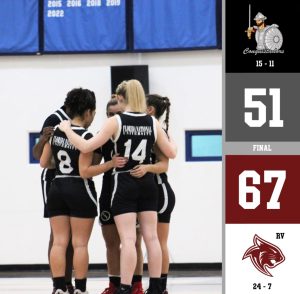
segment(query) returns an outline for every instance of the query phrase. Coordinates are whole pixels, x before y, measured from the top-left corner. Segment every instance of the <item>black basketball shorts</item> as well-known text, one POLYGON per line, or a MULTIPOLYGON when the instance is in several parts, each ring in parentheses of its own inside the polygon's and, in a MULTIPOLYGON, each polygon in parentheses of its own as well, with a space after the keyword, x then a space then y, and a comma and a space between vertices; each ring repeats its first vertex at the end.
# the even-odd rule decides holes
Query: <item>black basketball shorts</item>
POLYGON ((147 174, 141 178, 136 178, 131 176, 129 172, 122 172, 116 173, 113 177, 113 189, 111 203, 111 209, 114 216, 121 214, 132 212, 157 211, 158 199, 158 189, 157 185, 154 180, 154 174, 147 174))
POLYGON ((48 201, 47 206, 49 218, 50 217, 62 215, 66 215, 74 217, 85 218, 93 218, 97 216, 97 197, 95 188, 94 183, 92 180, 83 179, 79 177, 56 177, 52 182, 48 196, 48 201))
POLYGON ((175 194, 167 180, 158 184, 159 193, 158 202, 158 222, 163 223, 170 223, 171 214, 174 208, 175 204, 175 194))
POLYGON ((55 169, 49 169, 45 168, 42 172, 41 177, 41 182, 42 192, 44 207, 44 218, 49 218, 47 208, 48 195, 50 188, 52 182, 55 177, 55 169))
POLYGON ((115 224, 112 213, 111 208, 112 188, 111 183, 112 185, 111 177, 113 176, 109 175, 107 176, 111 178, 108 178, 104 176, 103 175, 103 179, 101 193, 99 199, 100 214, 99 215, 99 222, 102 226, 103 225, 115 224))

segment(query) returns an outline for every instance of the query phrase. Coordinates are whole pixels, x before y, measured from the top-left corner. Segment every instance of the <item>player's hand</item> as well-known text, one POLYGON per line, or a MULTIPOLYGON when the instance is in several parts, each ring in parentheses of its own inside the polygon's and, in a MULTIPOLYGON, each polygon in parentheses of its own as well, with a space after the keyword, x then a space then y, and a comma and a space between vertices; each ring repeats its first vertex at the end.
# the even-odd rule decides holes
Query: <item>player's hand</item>
POLYGON ((148 171, 147 169, 147 165, 138 165, 134 167, 130 172, 131 176, 138 178, 140 178, 144 176, 148 171))
POLYGON ((64 132, 65 132, 69 129, 71 128, 71 122, 68 120, 63 120, 65 121, 61 121, 61 123, 59 125, 59 129, 64 132))
POLYGON ((112 158, 113 167, 121 168, 125 166, 125 165, 128 161, 128 158, 123 157, 116 155, 115 154, 112 158))
POLYGON ((52 135, 53 135, 54 127, 51 126, 43 128, 41 138, 42 141, 47 142, 52 135))

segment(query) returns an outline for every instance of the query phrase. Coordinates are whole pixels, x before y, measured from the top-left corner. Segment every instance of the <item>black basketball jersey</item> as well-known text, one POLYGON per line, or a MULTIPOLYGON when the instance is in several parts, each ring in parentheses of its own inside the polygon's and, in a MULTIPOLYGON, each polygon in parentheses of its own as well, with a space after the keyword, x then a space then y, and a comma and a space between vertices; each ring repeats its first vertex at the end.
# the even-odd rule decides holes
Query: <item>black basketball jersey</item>
MULTIPOLYGON (((53 155, 55 161, 56 173, 56 177, 80 177, 79 170, 79 158, 80 152, 75 146, 70 143, 67 137, 64 132, 63 132, 58 128, 56 128, 50 142, 53 155)), ((75 126, 71 126, 72 130, 83 138, 88 140, 93 136, 91 132, 82 127, 75 126)))
MULTIPOLYGON (((155 178, 156 182, 159 184, 164 183, 168 181, 167 174, 165 173, 160 173, 162 174, 158 174, 155 178)), ((152 149, 151 156, 151 164, 155 164, 157 161, 156 155, 153 151, 152 149)))
POLYGON ((124 113, 116 115, 119 125, 118 136, 114 139, 115 147, 114 145, 115 153, 128 158, 128 163, 122 168, 116 168, 115 171, 127 171, 131 169, 135 166, 141 164, 149 164, 151 156, 151 151, 156 140, 156 128, 155 121, 154 117, 148 115, 143 113, 124 112, 124 113))
MULTIPOLYGON (((104 162, 110 161, 111 160, 114 153, 114 143, 110 140, 108 140, 101 148, 101 153, 104 159, 104 162)), ((112 173, 112 169, 111 169, 104 173, 104 177, 110 177, 112 173)))
MULTIPOLYGON (((64 105, 62 107, 58 109, 50 115, 48 116, 44 122, 41 130, 40 133, 42 136, 43 129, 46 127, 54 127, 64 120, 68 120, 70 119, 68 115, 66 114, 64 105)), ((55 174, 53 170, 47 168, 43 170, 42 175, 42 181, 52 181, 54 177, 55 174)))
POLYGON ((68 115, 66 114, 64 106, 61 107, 61 108, 57 110, 49 116, 48 116, 44 122, 42 129, 40 133, 41 135, 43 130, 46 127, 54 127, 60 123, 60 122, 64 120, 68 120, 70 119, 68 115))

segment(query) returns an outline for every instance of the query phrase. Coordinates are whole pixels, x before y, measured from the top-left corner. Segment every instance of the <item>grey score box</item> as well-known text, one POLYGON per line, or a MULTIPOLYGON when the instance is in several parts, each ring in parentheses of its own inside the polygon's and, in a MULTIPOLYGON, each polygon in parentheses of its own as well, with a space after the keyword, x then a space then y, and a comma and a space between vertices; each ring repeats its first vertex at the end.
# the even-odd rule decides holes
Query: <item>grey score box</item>
POLYGON ((268 142, 300 141, 300 74, 290 73, 227 73, 225 79, 226 79, 225 100, 225 141, 230 142, 246 142, 261 141, 268 142))

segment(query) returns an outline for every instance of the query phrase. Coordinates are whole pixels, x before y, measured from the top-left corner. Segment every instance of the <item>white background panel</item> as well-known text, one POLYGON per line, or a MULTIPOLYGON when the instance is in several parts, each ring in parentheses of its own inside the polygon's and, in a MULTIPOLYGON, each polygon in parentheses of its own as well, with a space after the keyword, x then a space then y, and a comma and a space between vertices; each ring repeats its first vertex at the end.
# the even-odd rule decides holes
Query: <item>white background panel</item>
POLYGON ((225 240, 225 294, 271 293, 273 294, 292 293, 299 293, 300 289, 300 285, 296 282, 299 278, 299 263, 300 259, 299 252, 300 237, 299 232, 300 228, 299 224, 229 224, 225 226, 226 235, 225 240), (253 238, 255 234, 267 241, 279 247, 284 255, 286 260, 272 269, 267 270, 274 276, 272 277, 265 275, 256 269, 252 263, 249 257, 242 260, 243 256, 247 249, 253 245, 253 238), (262 290, 252 288, 254 283, 261 283, 262 290), (284 239, 276 239, 276 233, 284 233, 284 239), (272 283, 270 291, 268 288, 268 283, 272 283))

